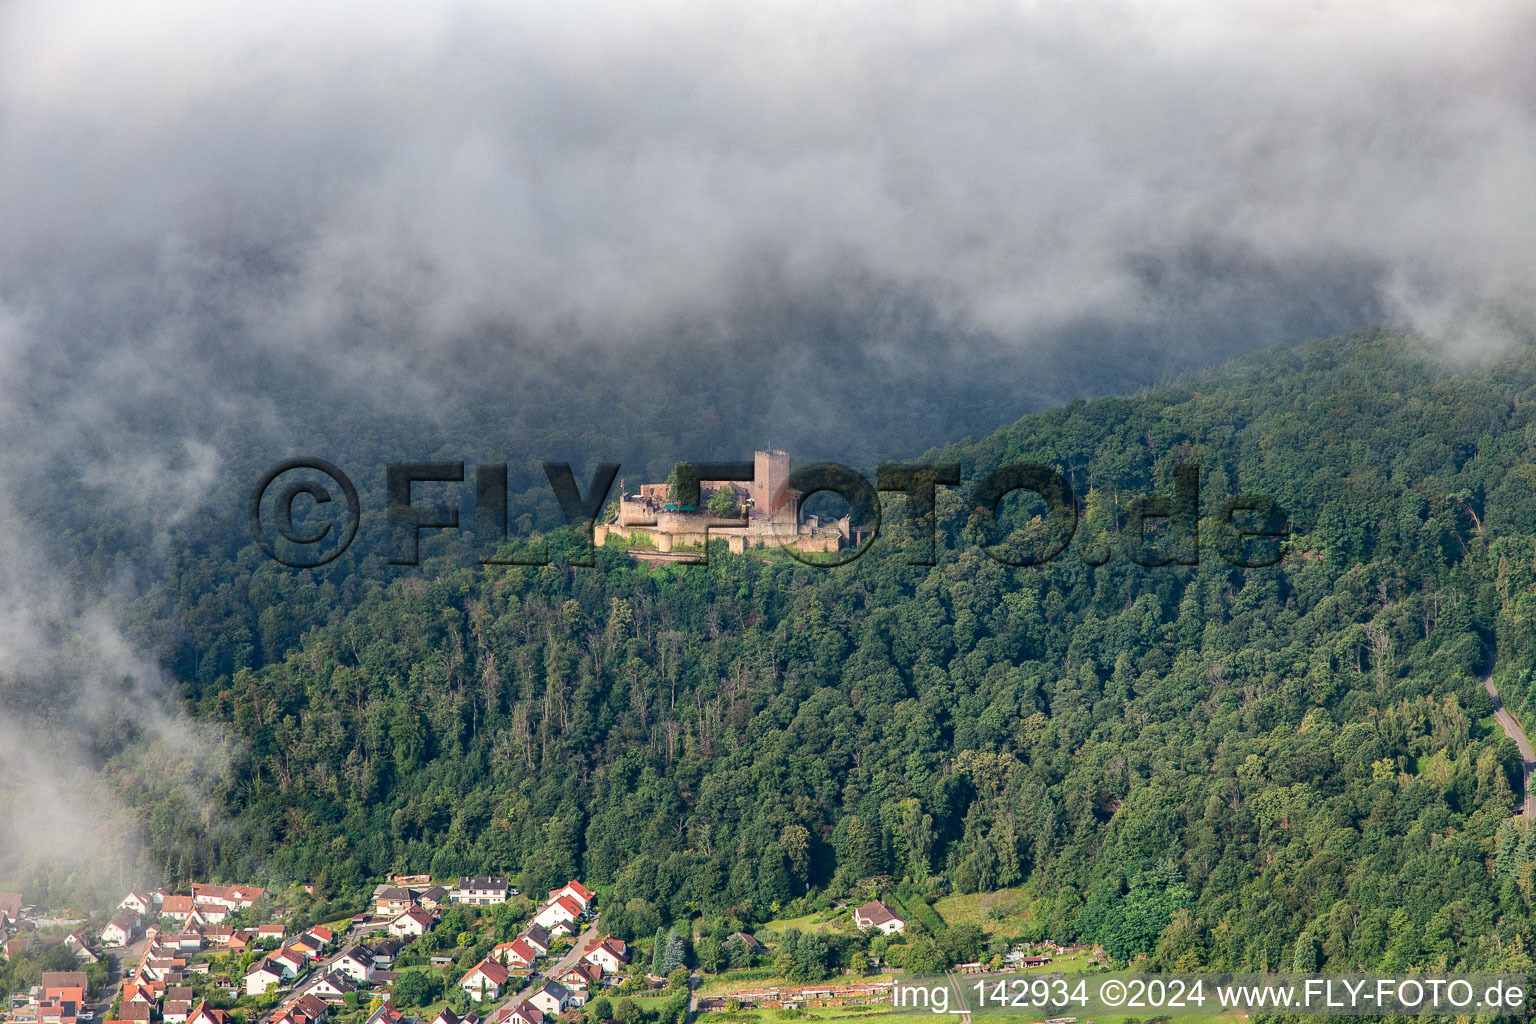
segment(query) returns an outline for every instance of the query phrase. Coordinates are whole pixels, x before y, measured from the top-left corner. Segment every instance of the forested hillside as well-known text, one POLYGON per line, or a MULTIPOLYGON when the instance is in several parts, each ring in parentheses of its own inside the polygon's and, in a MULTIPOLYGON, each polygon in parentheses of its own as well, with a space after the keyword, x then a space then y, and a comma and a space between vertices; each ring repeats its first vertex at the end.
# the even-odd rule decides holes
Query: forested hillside
POLYGON ((141 804, 152 869, 168 877, 315 881, 333 897, 359 891, 387 871, 516 873, 530 892, 578 875, 602 891, 612 925, 639 935, 697 914, 765 921, 808 892, 849 895, 908 879, 919 894, 1026 886, 1035 900, 1038 937, 1100 941, 1117 959, 1147 951, 1163 966, 1393 968, 1407 964, 1527 967, 1536 890, 1529 833, 1514 825, 1519 756, 1495 725, 1478 680, 1495 652, 1508 706, 1523 717, 1536 712, 1536 398, 1530 358, 1459 371, 1422 358, 1413 341, 1372 334, 1274 349, 1138 396, 1075 403, 923 459, 962 464, 967 485, 995 466, 1027 460, 1059 467, 1085 504, 1085 521, 1066 553, 1044 567, 1008 568, 986 557, 962 488, 940 489, 937 566, 908 566, 913 527, 898 498, 872 551, 843 569, 715 553, 707 567, 648 567, 603 550, 597 568, 476 568, 439 559, 398 580, 278 568, 247 548, 235 561, 188 564, 137 605, 138 637, 178 667, 191 715, 235 740, 235 769, 210 808, 189 809, 145 779, 118 776, 122 795, 141 804), (1205 512, 1236 491, 1265 494, 1287 509, 1295 535, 1280 566, 1241 570, 1203 546, 1199 566, 1140 567, 1118 550, 1093 567, 1133 494, 1171 494, 1177 465, 1199 465, 1205 512))

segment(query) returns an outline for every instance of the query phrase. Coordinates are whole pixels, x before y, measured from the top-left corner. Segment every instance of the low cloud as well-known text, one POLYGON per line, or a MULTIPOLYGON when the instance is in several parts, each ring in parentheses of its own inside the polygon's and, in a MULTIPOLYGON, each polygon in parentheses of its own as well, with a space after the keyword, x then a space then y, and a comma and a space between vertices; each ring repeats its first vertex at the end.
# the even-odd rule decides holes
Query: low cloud
POLYGON ((1089 320, 1155 327, 1201 316, 1201 297, 1163 288, 1155 268, 1205 255, 1214 285, 1233 261, 1294 286, 1250 301, 1306 303, 1315 270, 1354 274, 1376 302, 1360 314, 1399 316, 1432 331, 1457 318, 1530 309, 1536 246, 1528 184, 1536 167, 1536 127, 1528 66, 1536 15, 1516 2, 1303 5, 1271 3, 965 4, 946 8, 675 3, 656 6, 337 5, 327 15, 286 3, 247 13, 183 4, 12 4, 5 15, 3 164, 9 194, 28 197, 10 215, 1 255, 22 295, 62 268, 135 282, 143 299, 211 285, 263 343, 308 348, 361 334, 405 376, 422 351, 490 324, 513 324, 539 337, 654 344, 680 322, 725 318, 762 293, 821 297, 829 282, 865 278, 922 295, 960 326, 1024 348, 1089 320))
POLYGON ((187 869, 188 863, 149 864, 146 858, 148 832, 156 830, 162 848, 177 849, 168 821, 212 836, 222 819, 213 795, 230 782, 230 741, 184 716, 163 670, 126 637, 109 598, 95 590, 73 588, 59 568, 42 560, 27 527, 7 514, 0 538, 0 801, 0 881, 21 886, 29 897, 88 911, 119 887, 187 869))

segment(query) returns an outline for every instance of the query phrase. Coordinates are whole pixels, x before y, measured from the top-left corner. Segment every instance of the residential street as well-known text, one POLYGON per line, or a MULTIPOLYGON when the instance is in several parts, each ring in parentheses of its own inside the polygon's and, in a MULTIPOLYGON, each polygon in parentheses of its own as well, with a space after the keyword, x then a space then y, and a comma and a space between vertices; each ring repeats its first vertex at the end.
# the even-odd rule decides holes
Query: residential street
POLYGON ((533 977, 528 985, 515 994, 501 1001, 491 1013, 488 1019, 494 1019, 502 1009, 515 1006, 537 988, 546 978, 556 979, 576 964, 601 938, 601 933, 598 929, 598 918, 594 916, 585 929, 578 934, 571 949, 557 961, 555 965, 533 977))
POLYGON ((277 1008, 261 1017, 262 1022, 269 1020, 285 1005, 307 993, 328 973, 330 968, 345 952, 349 947, 371 932, 387 926, 387 922, 383 924, 352 925, 342 936, 337 952, 310 967, 302 984, 287 992, 277 1008))

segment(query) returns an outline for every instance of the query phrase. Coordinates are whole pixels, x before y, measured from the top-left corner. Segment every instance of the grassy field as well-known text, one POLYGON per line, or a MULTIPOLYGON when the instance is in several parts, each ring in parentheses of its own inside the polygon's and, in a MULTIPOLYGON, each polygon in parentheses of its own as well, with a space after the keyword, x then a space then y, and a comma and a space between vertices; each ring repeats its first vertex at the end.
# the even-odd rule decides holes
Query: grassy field
POLYGON ((853 934, 856 930, 852 923, 851 912, 845 908, 817 911, 794 918, 778 919, 767 922, 759 931, 769 929, 781 935, 788 929, 795 929, 804 932, 853 934))
POLYGON ((1033 919, 1033 900, 1024 888, 1014 888, 985 893, 949 896, 935 902, 934 908, 947 925, 972 924, 980 926, 986 934, 1018 935, 1033 919))
MULTIPOLYGON (((707 977, 698 990, 701 996, 729 995, 734 992, 764 988, 804 987, 806 983, 792 981, 782 978, 734 978, 729 974, 707 977)), ((887 973, 864 975, 856 978, 851 975, 837 975, 819 984, 830 985, 839 985, 877 983, 891 981, 892 975, 887 973)))

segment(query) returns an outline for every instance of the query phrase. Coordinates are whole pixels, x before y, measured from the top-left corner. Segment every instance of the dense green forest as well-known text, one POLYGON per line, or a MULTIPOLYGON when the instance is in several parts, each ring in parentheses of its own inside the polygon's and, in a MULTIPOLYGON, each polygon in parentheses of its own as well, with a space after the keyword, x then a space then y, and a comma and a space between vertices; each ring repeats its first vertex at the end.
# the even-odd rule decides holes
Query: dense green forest
MULTIPOLYGON (((282 569, 251 547, 184 557, 129 610, 134 637, 175 669, 189 715, 230 742, 233 764, 204 808, 105 750, 120 796, 139 807, 147 870, 165 880, 317 881, 324 895, 358 895, 386 872, 514 872, 527 892, 578 876, 601 891, 613 926, 637 937, 702 914, 758 923, 816 895, 852 896, 899 887, 910 904, 939 894, 1024 886, 1035 901, 1038 938, 1097 940, 1118 960, 1143 951, 1163 966, 1235 968, 1529 967, 1536 871, 1531 831, 1515 824, 1520 757, 1493 722, 1479 679, 1490 664, 1512 711, 1536 714, 1536 374, 1530 353, 1473 370, 1444 367, 1410 340, 1375 332, 1267 351, 1135 396, 1074 403, 914 461, 960 463, 967 485, 998 465, 1030 460, 1059 468, 1083 502, 1083 521, 1066 553, 1043 567, 1005 567, 984 552, 985 525, 958 488, 939 488, 936 566, 912 566, 922 531, 891 498, 880 538, 862 559, 830 571, 778 557, 711 555, 708 566, 649 567, 604 549, 596 569, 479 567, 445 555, 389 579, 356 562, 319 571, 282 569), (1134 565, 1116 534, 1137 494, 1172 495, 1178 465, 1199 466, 1204 514, 1199 565, 1134 565), (1217 504, 1236 492, 1269 495, 1289 513, 1292 534, 1283 563, 1240 569, 1215 556, 1217 504)), ((1048 528, 1018 503, 1003 518, 1026 542, 1048 528)))

